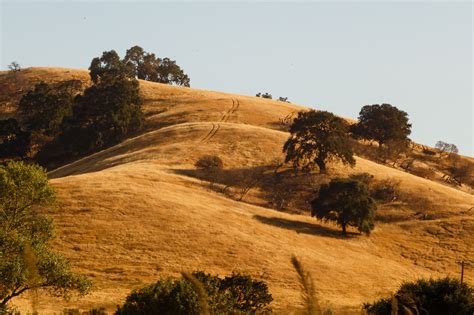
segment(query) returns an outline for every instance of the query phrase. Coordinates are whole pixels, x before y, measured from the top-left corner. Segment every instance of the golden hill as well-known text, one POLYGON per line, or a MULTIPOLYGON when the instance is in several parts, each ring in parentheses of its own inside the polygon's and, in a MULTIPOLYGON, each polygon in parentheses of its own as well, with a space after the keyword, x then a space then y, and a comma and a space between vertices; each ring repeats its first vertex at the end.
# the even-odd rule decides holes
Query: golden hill
MULTIPOLYGON (((208 184, 192 175, 195 161, 204 154, 217 154, 223 159, 226 170, 243 169, 267 165, 282 157, 282 146, 289 134, 282 131, 279 120, 305 108, 297 105, 252 97, 171 86, 141 81, 141 92, 145 100, 144 108, 147 118, 145 132, 117 145, 50 172, 61 208, 51 212, 58 230, 57 249, 69 257, 75 269, 88 275, 95 281, 96 291, 89 296, 66 303, 43 295, 31 294, 18 302, 23 309, 35 308, 41 313, 50 313, 66 307, 86 308, 104 306, 111 311, 133 289, 155 281, 161 276, 178 276, 181 271, 202 270, 223 275, 236 271, 249 273, 267 282, 275 300, 274 307, 285 311, 300 304, 300 294, 296 276, 290 264, 291 254, 297 255, 312 274, 321 303, 336 310, 359 313, 361 304, 389 294, 403 281, 422 277, 457 276, 459 272, 457 262, 462 259, 474 260, 474 197, 469 193, 360 158, 354 169, 332 164, 330 171, 335 175, 368 172, 378 179, 390 178, 399 181, 402 192, 413 197, 413 203, 397 202, 382 206, 379 211, 386 216, 399 218, 379 223, 370 237, 356 235, 347 239, 340 238, 338 228, 330 224, 324 224, 306 215, 289 214, 266 208, 256 189, 240 202, 208 188, 208 184), (428 220, 420 218, 420 211, 430 216, 428 220)), ((22 71, 24 89, 38 80, 53 81, 80 79, 87 83, 87 70, 32 68, 22 71)), ((0 102, 0 110, 6 115, 15 115, 14 101, 0 102)), ((11 81, 6 73, 0 73, 0 87, 11 81)), ((474 285, 474 273, 468 269, 465 276, 468 282, 474 285)))

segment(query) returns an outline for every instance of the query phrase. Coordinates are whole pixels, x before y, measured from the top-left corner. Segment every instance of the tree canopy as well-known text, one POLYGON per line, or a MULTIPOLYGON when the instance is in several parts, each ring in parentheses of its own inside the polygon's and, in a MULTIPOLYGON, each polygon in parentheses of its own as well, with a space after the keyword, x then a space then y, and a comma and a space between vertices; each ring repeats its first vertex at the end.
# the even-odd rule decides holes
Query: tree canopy
POLYGON ((61 125, 65 117, 70 116, 72 112, 73 102, 74 101, 72 93, 66 90, 53 87, 44 82, 41 82, 35 85, 34 89, 26 93, 21 99, 19 104, 19 108, 22 118, 22 123, 31 131, 37 131, 52 136, 56 134, 60 131, 61 125))
POLYGON ((409 314, 451 315, 467 315, 474 314, 474 289, 467 284, 463 283, 456 279, 446 277, 439 279, 420 279, 413 282, 404 282, 392 298, 383 298, 371 304, 366 302, 363 307, 369 315, 409 314))
POLYGON ((73 111, 72 117, 66 121, 64 133, 61 135, 62 143, 67 146, 69 152, 75 154, 86 153, 118 142, 127 134, 141 128, 144 118, 141 106, 142 102, 139 93, 139 85, 137 80, 133 79, 109 79, 113 82, 110 82, 104 77, 99 84, 94 85, 85 90, 83 95, 77 97, 73 111))
POLYGON ((353 134, 359 137, 370 140, 376 140, 381 146, 390 140, 398 140, 402 141, 407 140, 411 132, 411 125, 408 121, 408 114, 404 111, 400 110, 394 106, 387 104, 378 105, 378 104, 363 106, 359 114, 358 123, 352 126, 351 130, 353 134))
POLYGON ((0 158, 24 157, 28 154, 30 147, 31 133, 27 131, 23 131, 20 125, 17 120, 13 118, 11 118, 4 120, 0 120, 0 158))
POLYGON ((168 58, 164 58, 162 59, 157 57, 152 53, 147 53, 141 46, 134 46, 127 50, 123 63, 133 69, 133 73, 136 78, 156 82, 168 84, 172 84, 189 87, 190 85, 190 80, 189 78, 175 61, 168 58))
POLYGON ((321 220, 328 221, 333 221, 342 227, 342 232, 345 236, 347 226, 351 226, 355 227, 361 232, 368 234, 374 229, 374 218, 376 209, 376 205, 374 201, 370 196, 367 186, 363 183, 353 179, 345 179, 338 178, 331 180, 330 184, 325 184, 321 186, 318 196, 312 202, 312 215, 321 220))
POLYGON ((327 162, 334 160, 339 160, 346 164, 355 165, 355 161, 353 155, 348 134, 348 125, 343 119, 338 117, 327 111, 319 111, 311 110, 304 112, 299 112, 297 116, 290 127, 290 131, 291 135, 284 145, 283 150, 286 154, 285 162, 291 162, 296 169, 301 169, 304 171, 309 171, 313 169, 316 164, 319 168, 320 172, 325 172, 327 162))
POLYGON ((130 79, 134 78, 134 70, 132 65, 123 62, 115 50, 103 52, 102 57, 94 57, 89 68, 91 80, 96 84, 102 83, 103 84, 113 84, 116 80, 130 79))
POLYGON ((25 164, 21 162, 9 162, 4 166, 0 166, 0 309, 5 308, 10 300, 28 290, 44 288, 54 295, 67 297, 71 292, 76 291, 81 294, 85 294, 90 290, 91 282, 84 276, 71 272, 68 262, 65 258, 51 250, 48 243, 54 238, 53 221, 38 211, 38 207, 44 207, 51 206, 55 199, 53 190, 49 185, 45 171, 38 166, 25 164))

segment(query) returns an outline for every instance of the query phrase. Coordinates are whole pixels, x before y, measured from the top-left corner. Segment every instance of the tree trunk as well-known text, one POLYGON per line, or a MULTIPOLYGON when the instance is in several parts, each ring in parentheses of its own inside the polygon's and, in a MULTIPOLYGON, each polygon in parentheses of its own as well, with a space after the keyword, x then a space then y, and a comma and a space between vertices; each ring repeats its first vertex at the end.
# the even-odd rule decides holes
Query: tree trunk
POLYGON ((346 225, 346 223, 342 223, 341 226, 342 224, 342 234, 343 236, 347 236, 346 225))
POLYGON ((316 161, 315 161, 319 168, 320 173, 322 174, 326 173, 326 167, 325 158, 320 156, 317 157, 316 161))

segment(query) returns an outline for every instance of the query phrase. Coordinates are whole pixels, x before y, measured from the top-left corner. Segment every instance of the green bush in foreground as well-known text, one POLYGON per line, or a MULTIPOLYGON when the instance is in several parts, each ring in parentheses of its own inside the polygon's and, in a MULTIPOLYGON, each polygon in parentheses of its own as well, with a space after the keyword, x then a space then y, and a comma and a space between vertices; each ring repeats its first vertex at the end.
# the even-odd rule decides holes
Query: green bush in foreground
POLYGON ((454 279, 448 277, 440 279, 421 279, 414 282, 407 282, 402 285, 392 298, 383 298, 371 304, 369 303, 364 304, 363 308, 371 315, 411 314, 450 315, 470 315, 474 314, 474 289, 466 284, 454 279))
POLYGON ((211 314, 250 314, 270 312, 271 309, 269 305, 273 299, 266 284, 262 281, 254 280, 249 276, 237 274, 222 278, 201 272, 195 272, 190 275, 198 281, 191 281, 190 276, 180 279, 161 279, 155 283, 140 289, 132 291, 122 306, 118 308, 115 314, 119 315, 140 314, 184 314, 188 315, 201 314, 204 309, 211 314), (207 294, 200 293, 200 286, 193 282, 201 283, 207 294))

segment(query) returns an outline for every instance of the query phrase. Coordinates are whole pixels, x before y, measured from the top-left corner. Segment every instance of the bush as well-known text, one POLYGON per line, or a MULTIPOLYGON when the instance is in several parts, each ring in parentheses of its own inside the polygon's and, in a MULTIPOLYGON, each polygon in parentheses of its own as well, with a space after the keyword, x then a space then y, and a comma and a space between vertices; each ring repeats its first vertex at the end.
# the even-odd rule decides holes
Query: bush
POLYGON ((366 302, 363 307, 370 315, 412 314, 449 315, 466 315, 474 313, 474 289, 466 284, 451 278, 436 279, 438 280, 431 279, 427 280, 421 279, 414 282, 408 282, 404 283, 392 298, 383 298, 371 304, 366 302))
MULTIPOLYGON (((207 292, 207 301, 205 301, 211 314, 248 313, 253 314, 272 311, 269 305, 273 299, 266 284, 261 281, 253 280, 250 276, 237 274, 222 278, 201 272, 195 272, 191 275, 199 281, 207 292)), ((201 314, 202 301, 203 295, 198 293, 195 285, 187 279, 180 279, 174 280, 169 278, 167 279, 161 279, 156 283, 134 291, 127 297, 124 305, 118 308, 115 314, 123 315, 134 314, 187 314, 185 315, 201 314)))
POLYGON ((224 165, 223 166, 223 162, 221 158, 215 155, 205 155, 207 156, 203 156, 195 163, 195 167, 199 169, 206 170, 211 170, 222 169, 224 165))
POLYGON ((372 184, 374 177, 373 175, 363 172, 365 173, 359 173, 353 174, 348 177, 351 179, 356 180, 363 183, 369 187, 372 184))
POLYGON ((391 202, 399 198, 399 192, 400 182, 391 179, 387 179, 379 182, 374 185, 370 193, 373 198, 379 201, 384 202, 391 202))

